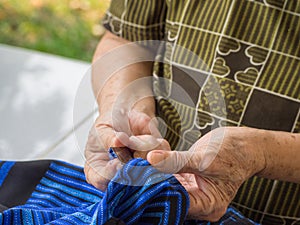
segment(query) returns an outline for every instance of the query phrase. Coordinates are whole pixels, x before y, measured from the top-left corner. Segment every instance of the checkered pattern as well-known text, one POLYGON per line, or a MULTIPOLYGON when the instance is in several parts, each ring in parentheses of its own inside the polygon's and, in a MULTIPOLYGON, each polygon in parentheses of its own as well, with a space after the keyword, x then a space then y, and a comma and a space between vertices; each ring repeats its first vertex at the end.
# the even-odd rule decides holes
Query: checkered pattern
MULTIPOLYGON (((300 0, 197 0, 165 0, 161 1, 155 0, 140 1, 128 0, 112 0, 111 5, 103 22, 106 28, 117 35, 132 41, 157 40, 164 41, 158 49, 156 58, 163 60, 154 64, 154 90, 157 100, 157 110, 160 116, 166 123, 160 127, 165 131, 165 137, 170 143, 173 149, 182 150, 188 149, 197 139, 213 129, 222 126, 246 126, 258 128, 291 132, 299 132, 300 108, 300 0), (164 82, 160 82, 160 77, 165 78, 164 82)), ((292 223, 300 220, 300 189, 299 185, 257 178, 253 178, 244 184, 233 203, 248 216, 255 220, 264 224, 275 224, 292 223)))

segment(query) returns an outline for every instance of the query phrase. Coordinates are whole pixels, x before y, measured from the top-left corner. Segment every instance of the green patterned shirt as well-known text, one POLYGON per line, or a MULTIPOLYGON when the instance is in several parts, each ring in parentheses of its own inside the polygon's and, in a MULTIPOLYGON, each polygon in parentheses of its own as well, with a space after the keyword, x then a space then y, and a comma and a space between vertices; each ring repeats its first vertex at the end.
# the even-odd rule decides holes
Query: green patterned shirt
MULTIPOLYGON (((170 143, 173 149, 186 150, 201 136, 213 129, 222 126, 245 126, 273 130, 279 130, 300 133, 300 0, 112 0, 111 5, 103 21, 104 27, 117 35, 132 41, 157 40, 164 41, 157 50, 153 74, 154 79, 153 86, 157 101, 157 109, 160 116, 165 122, 161 127, 164 131, 165 137, 170 143)), ((242 186, 232 204, 238 208, 248 217, 263 224, 300 224, 300 185, 296 184, 253 177, 242 186)))

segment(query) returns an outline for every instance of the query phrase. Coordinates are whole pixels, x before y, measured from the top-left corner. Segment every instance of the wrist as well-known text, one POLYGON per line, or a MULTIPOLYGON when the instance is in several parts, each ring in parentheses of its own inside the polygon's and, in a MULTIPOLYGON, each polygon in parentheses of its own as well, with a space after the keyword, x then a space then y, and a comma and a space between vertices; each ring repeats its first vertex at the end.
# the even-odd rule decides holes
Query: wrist
POLYGON ((266 155, 268 151, 268 148, 267 143, 270 138, 270 132, 269 132, 266 130, 260 129, 250 128, 252 132, 252 140, 251 142, 252 148, 251 148, 254 153, 255 159, 255 167, 253 175, 257 175, 258 176, 266 169, 267 165, 267 157, 266 155))
POLYGON ((238 132, 240 133, 244 143, 242 146, 244 146, 244 150, 246 155, 248 155, 248 159, 247 160, 250 165, 251 166, 248 167, 252 169, 249 171, 249 177, 260 174, 266 167, 266 158, 265 154, 266 148, 266 144, 265 140, 268 139, 269 134, 264 130, 257 129, 253 128, 244 127, 240 127, 238 132))
POLYGON ((276 179, 284 181, 296 182, 300 182, 300 156, 299 152, 300 146, 300 138, 299 134, 295 134, 287 132, 279 131, 269 131, 265 130, 263 137, 264 143, 264 147, 265 148, 261 149, 264 155, 265 161, 265 165, 263 169, 257 173, 258 176, 271 179, 276 179))

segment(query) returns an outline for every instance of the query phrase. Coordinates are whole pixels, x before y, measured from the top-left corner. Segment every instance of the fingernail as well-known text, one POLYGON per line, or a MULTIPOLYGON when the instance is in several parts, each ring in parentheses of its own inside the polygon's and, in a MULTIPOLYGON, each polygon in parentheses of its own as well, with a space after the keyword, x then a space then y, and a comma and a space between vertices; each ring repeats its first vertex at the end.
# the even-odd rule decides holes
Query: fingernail
POLYGON ((165 140, 163 138, 158 138, 156 139, 160 144, 165 140))

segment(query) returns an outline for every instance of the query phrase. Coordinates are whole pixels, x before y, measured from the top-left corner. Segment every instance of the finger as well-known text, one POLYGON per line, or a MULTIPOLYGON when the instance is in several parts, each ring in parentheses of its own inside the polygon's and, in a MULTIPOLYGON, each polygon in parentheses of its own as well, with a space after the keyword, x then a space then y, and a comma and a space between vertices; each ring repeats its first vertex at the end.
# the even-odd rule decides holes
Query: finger
POLYGON ((127 112, 128 111, 121 107, 113 107, 113 111, 112 112, 108 112, 103 114, 97 118, 95 123, 97 127, 109 127, 115 131, 122 132, 127 133, 125 134, 131 135, 130 127, 127 112))
MULTIPOLYGON (((189 207, 187 218, 190 219, 199 220, 203 220, 212 222, 216 222, 220 220, 220 218, 226 213, 226 209, 228 208, 224 207, 223 209, 210 210, 212 211, 208 212, 206 211, 210 211, 205 208, 207 205, 208 207, 213 204, 209 203, 211 204, 204 203, 204 200, 202 199, 207 199, 207 198, 204 194, 199 198, 195 198, 190 196, 193 194, 189 193, 190 197, 190 209, 189 207)), ((205 200, 206 202, 208 201, 206 200, 205 200)))
POLYGON ((201 157, 196 153, 192 151, 169 151, 155 150, 150 152, 147 156, 147 160, 156 168, 161 171, 167 173, 193 173, 198 174, 199 172, 199 165, 201 162, 201 157))
POLYGON ((224 203, 224 201, 221 201, 216 198, 217 194, 210 191, 210 190, 214 191, 215 189, 211 189, 210 184, 205 181, 205 180, 197 178, 198 177, 190 173, 183 173, 179 174, 173 174, 176 178, 183 186, 189 194, 190 206, 188 212, 188 218, 190 219, 205 220, 214 222, 219 220, 220 218, 225 212, 227 208, 228 204, 224 203))
POLYGON ((140 135, 136 136, 132 136, 129 138, 128 147, 133 150, 142 151, 149 151, 155 149, 157 149, 161 144, 163 140, 164 139, 158 139, 151 135, 140 135))
POLYGON ((129 141, 129 138, 127 134, 123 132, 118 132, 113 129, 110 125, 104 124, 99 124, 95 126, 95 130, 94 137, 96 139, 97 145, 99 148, 107 150, 110 148, 108 147, 120 147, 127 146, 129 141))
POLYGON ((84 171, 88 182, 101 190, 105 190, 107 183, 113 178, 121 164, 119 160, 111 160, 107 151, 108 147, 113 146, 118 147, 123 146, 122 140, 129 137, 124 134, 119 132, 115 132, 109 127, 102 127, 97 130, 93 127, 90 132, 87 143, 85 151, 86 162, 84 171))
MULTIPOLYGON (((134 150, 135 149, 138 149, 134 151, 134 157, 137 158, 139 157, 142 158, 146 159, 147 154, 152 150, 155 149, 168 150, 170 151, 171 149, 169 143, 164 139, 157 138, 159 139, 157 139, 152 136, 148 135, 143 135, 139 136, 136 136, 136 139, 139 139, 139 142, 150 142, 150 144, 144 144, 147 146, 135 146, 134 150)), ((133 145, 132 142, 131 144, 133 145)))
POLYGON ((176 178, 186 190, 188 192, 190 204, 188 212, 188 218, 191 219, 203 219, 203 217, 209 214, 208 208, 212 205, 208 198, 208 196, 198 187, 195 175, 188 173, 181 173, 179 174, 173 174, 176 178))
POLYGON ((108 162, 102 160, 98 160, 93 162, 86 162, 84 167, 84 171, 86 175, 87 182, 91 184, 97 188, 103 191, 105 191, 107 187, 108 182, 114 177, 116 173, 120 168, 122 166, 119 160, 115 159, 108 162))

